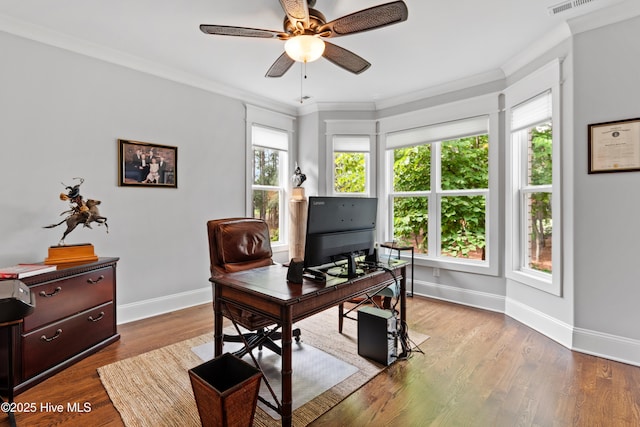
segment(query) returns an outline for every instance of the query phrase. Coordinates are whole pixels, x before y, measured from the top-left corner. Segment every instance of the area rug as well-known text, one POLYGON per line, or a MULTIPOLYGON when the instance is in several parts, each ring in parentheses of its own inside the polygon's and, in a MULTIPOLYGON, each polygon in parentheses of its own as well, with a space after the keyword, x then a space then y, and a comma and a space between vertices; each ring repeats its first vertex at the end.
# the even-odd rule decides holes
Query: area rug
MULTIPOLYGON (((149 426, 199 426, 200 422, 188 374, 188 370, 204 362, 192 349, 205 345, 214 339, 210 333, 98 368, 100 378, 113 404, 119 412, 126 427, 149 426)), ((345 398, 383 370, 383 366, 357 355, 357 322, 345 318, 343 334, 337 332, 338 309, 330 309, 295 324, 300 329, 303 343, 354 366, 357 371, 293 411, 293 426, 305 426, 345 398)), ((273 418, 258 405, 253 426, 279 426, 281 421, 273 418)), ((410 340, 419 344, 426 340, 427 336, 410 331, 410 340)), ((294 400, 298 392, 293 386, 294 400)))

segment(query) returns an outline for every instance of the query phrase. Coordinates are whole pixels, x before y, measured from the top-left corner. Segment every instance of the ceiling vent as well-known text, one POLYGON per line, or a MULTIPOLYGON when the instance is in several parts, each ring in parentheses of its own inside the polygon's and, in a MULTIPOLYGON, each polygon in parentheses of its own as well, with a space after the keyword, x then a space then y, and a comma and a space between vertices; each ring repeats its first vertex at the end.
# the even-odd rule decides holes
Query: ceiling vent
POLYGON ((549 6, 548 11, 549 15, 556 15, 581 6, 582 6, 593 2, 597 0, 568 0, 550 7, 549 6))

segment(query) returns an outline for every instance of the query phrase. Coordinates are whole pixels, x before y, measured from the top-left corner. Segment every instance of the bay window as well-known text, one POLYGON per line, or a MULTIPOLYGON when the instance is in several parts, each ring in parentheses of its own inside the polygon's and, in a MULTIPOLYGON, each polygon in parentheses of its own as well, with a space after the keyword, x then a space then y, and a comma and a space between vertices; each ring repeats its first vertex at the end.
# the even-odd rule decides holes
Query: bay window
POLYGON ((561 208, 558 183, 560 158, 559 136, 559 86, 560 76, 559 61, 554 61, 506 90, 505 96, 507 116, 507 128, 508 142, 507 146, 508 176, 507 219, 508 223, 507 254, 507 276, 522 283, 560 295, 559 263, 560 221, 561 208))
POLYGON ((254 125, 252 134, 253 168, 252 197, 252 216, 256 218, 262 218, 268 223, 272 242, 283 242, 281 231, 284 227, 283 221, 287 218, 284 214, 286 203, 285 198, 288 170, 287 166, 288 162, 287 154, 288 138, 287 133, 254 125))
POLYGON ((411 245, 415 248, 416 258, 434 261, 434 266, 443 266, 447 263, 457 264, 459 269, 461 264, 488 266, 490 195, 490 139, 489 124, 497 116, 487 114, 468 118, 386 133, 386 152, 387 192, 389 199, 389 238, 398 243, 411 245))
POLYGON ((335 135, 333 138, 333 193, 337 195, 367 195, 369 186, 369 160, 370 141, 369 136, 341 135, 335 135))
POLYGON ((372 120, 325 120, 326 131, 327 175, 326 182, 327 194, 338 196, 358 196, 369 197, 376 192, 376 184, 373 173, 375 162, 375 146, 376 122, 372 120))
POLYGON ((247 216, 264 219, 269 227, 272 246, 287 245, 288 195, 288 190, 292 173, 289 156, 290 144, 293 126, 293 119, 287 116, 271 112, 257 107, 247 106, 247 181, 249 192, 247 199, 247 216))

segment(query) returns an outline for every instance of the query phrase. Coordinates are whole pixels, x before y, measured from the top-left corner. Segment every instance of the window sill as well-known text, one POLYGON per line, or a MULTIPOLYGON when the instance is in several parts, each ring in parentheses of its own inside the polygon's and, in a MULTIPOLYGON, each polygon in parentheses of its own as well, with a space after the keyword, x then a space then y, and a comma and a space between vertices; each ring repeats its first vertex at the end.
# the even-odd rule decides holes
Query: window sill
POLYGON ((524 285, 549 293, 556 296, 561 296, 561 290, 560 285, 551 278, 548 279, 534 273, 529 273, 522 270, 512 271, 507 273, 506 276, 509 279, 524 285))
POLYGON ((272 252, 276 253, 280 253, 287 252, 289 249, 289 245, 284 243, 273 243, 271 244, 272 252))
MULTIPOLYGON (((497 267, 486 261, 460 260, 454 259, 446 259, 442 258, 438 259, 419 257, 416 256, 414 261, 415 265, 454 271, 468 273, 487 275, 494 276, 498 276, 497 267)), ((402 258, 410 261, 410 257, 403 254, 402 258)))

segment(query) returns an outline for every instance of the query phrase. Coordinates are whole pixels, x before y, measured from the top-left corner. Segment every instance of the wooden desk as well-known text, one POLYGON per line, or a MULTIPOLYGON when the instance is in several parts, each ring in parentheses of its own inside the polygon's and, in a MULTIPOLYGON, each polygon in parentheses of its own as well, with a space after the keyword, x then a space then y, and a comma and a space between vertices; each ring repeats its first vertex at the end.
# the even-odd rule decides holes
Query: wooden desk
POLYGON ((215 356, 222 355, 223 341, 222 325, 223 321, 222 306, 224 304, 237 307, 270 319, 281 326, 282 365, 281 370, 282 381, 281 412, 283 426, 292 426, 292 327, 293 323, 367 293, 375 292, 395 283, 394 274, 400 284, 400 318, 402 322, 406 321, 406 261, 396 261, 390 271, 380 270, 355 279, 333 278, 324 283, 305 279, 301 285, 286 282, 287 268, 280 265, 276 265, 217 276, 210 279, 214 286, 215 346, 215 356))
MULTIPOLYGON (((4 400, 0 399, 3 405, 3 412, 6 412, 10 423, 10 427, 16 427, 16 424, 13 405, 14 401, 14 393, 11 384, 13 384, 14 357, 13 352, 7 352, 6 361, 6 368, 8 372, 6 389, 3 395, 6 394, 8 407, 4 407, 4 400)), ((7 331, 7 339, 11 346, 13 342, 13 337, 15 334, 13 329, 23 322, 23 319, 19 319, 13 321, 0 323, 0 331, 7 331)))

